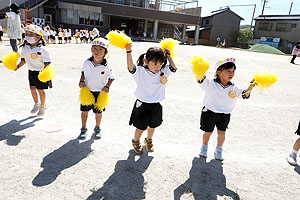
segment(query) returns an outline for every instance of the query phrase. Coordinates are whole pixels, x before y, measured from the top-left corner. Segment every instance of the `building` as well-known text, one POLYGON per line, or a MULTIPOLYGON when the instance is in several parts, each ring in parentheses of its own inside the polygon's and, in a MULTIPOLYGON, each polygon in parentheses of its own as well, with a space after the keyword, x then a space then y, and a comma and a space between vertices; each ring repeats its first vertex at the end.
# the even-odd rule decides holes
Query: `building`
MULTIPOLYGON (((244 19, 232 11, 227 6, 227 8, 215 11, 213 11, 210 15, 203 17, 202 18, 200 27, 200 31, 199 44, 212 45, 214 46, 218 44, 217 39, 219 37, 222 42, 225 38, 226 40, 226 46, 232 46, 236 41, 237 37, 240 27, 240 21, 244 19)), ((193 43, 193 41, 195 29, 192 27, 191 29, 187 30, 189 38, 189 42, 193 43)))
MULTIPOLYGON (((142 37, 145 31, 148 38, 160 39, 166 37, 172 37, 180 40, 184 40, 187 26, 199 26, 200 22, 201 7, 198 7, 198 0, 182 0, 178 1, 168 0, 12 0, 24 8, 30 9, 30 14, 32 18, 41 18, 45 20, 45 24, 56 27, 76 29, 90 29, 97 27, 101 33, 106 33, 112 30, 124 30, 129 35, 136 37, 142 37)), ((6 11, 9 4, 9 0, 3 0, 6 4, 0 5, 0 12, 6 11)), ((30 19, 29 13, 22 9, 22 20, 30 19)))
POLYGON ((300 41, 300 15, 261 15, 256 18, 255 17, 255 22, 254 35, 255 39, 260 39, 261 37, 270 38, 280 38, 279 49, 287 53, 289 53, 291 48, 295 43, 300 41))

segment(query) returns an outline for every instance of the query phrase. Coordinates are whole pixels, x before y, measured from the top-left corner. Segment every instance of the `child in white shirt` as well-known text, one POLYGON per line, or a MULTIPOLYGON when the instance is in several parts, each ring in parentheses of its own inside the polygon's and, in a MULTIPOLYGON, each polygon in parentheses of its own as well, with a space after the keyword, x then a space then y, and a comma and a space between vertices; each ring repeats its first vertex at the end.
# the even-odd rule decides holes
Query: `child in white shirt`
MULTIPOLYGON (((95 98, 95 103, 96 103, 98 96, 102 90, 108 93, 111 85, 114 79, 114 74, 111 68, 109 67, 105 58, 108 52, 108 42, 103 38, 96 38, 92 43, 91 53, 92 51, 92 57, 85 61, 81 70, 82 72, 79 84, 80 88, 87 86, 95 98)), ((101 138, 101 132, 100 125, 102 117, 102 113, 105 109, 101 110, 95 109, 94 105, 88 106, 81 105, 81 115, 82 125, 81 132, 79 136, 80 139, 85 139, 87 134, 86 124, 88 116, 88 112, 92 109, 95 114, 96 120, 96 125, 94 129, 95 137, 97 139, 101 138)))
POLYGON ((137 66, 133 64, 131 53, 131 48, 132 44, 126 45, 127 63, 129 72, 133 74, 137 87, 135 93, 134 93, 137 98, 132 111, 129 124, 135 126, 136 129, 132 143, 135 152, 139 154, 143 153, 143 149, 139 141, 142 134, 147 129, 147 136, 144 141, 147 151, 153 151, 154 147, 152 143, 152 137, 153 137, 155 128, 161 125, 162 121, 162 107, 160 102, 165 99, 165 90, 168 76, 177 71, 177 68, 172 58, 168 49, 165 49, 165 54, 162 49, 158 47, 149 48, 146 53, 141 55, 138 60, 137 66), (171 65, 166 65, 168 60, 171 65))

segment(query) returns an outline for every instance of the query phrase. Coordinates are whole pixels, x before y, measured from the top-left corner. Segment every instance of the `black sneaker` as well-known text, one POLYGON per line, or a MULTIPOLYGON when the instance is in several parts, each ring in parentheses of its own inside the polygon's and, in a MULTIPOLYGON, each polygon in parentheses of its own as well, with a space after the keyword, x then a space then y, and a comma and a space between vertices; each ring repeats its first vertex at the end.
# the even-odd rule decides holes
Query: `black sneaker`
POLYGON ((82 140, 86 138, 87 134, 87 128, 86 127, 82 127, 81 130, 79 137, 79 139, 83 139, 82 140))
POLYGON ((94 131, 95 137, 96 139, 100 139, 101 137, 101 131, 100 127, 96 126, 95 125, 94 131))

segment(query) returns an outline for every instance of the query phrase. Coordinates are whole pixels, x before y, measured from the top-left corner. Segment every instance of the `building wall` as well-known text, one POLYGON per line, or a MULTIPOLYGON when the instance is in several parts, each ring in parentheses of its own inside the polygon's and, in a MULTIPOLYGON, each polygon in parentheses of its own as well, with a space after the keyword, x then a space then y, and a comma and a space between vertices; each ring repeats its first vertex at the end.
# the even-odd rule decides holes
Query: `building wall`
POLYGON ((257 20, 255 23, 254 36, 256 39, 260 39, 262 37, 267 37, 280 38, 282 42, 283 41, 286 41, 291 43, 295 43, 298 41, 300 41, 300 20, 296 21, 284 21, 280 20, 275 21, 265 20, 257 20), (291 28, 290 31, 276 31, 277 23, 283 23, 296 24, 296 26, 295 28, 291 28), (268 23, 272 24, 272 26, 271 30, 259 30, 258 28, 260 23, 268 23))
POLYGON ((210 40, 215 40, 219 37, 221 40, 226 39, 227 42, 233 43, 236 41, 237 35, 239 31, 240 25, 240 18, 230 12, 224 12, 213 16, 213 19, 211 33, 210 40))

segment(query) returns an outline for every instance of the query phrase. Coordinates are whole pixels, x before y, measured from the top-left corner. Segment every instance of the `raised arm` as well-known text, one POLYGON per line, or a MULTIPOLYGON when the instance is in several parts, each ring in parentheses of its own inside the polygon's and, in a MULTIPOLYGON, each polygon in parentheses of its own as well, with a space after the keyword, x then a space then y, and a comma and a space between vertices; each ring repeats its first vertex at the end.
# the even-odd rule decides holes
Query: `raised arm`
POLYGON ((25 64, 26 64, 26 62, 24 58, 23 59, 22 57, 20 62, 17 66, 17 68, 13 71, 16 71, 25 64))
POLYGON ((249 98, 253 88, 254 88, 255 84, 254 81, 251 81, 249 87, 243 92, 242 97, 246 99, 249 98))
POLYGON ((177 70, 177 68, 175 63, 173 59, 170 54, 170 51, 166 48, 164 49, 166 53, 165 53, 168 60, 171 66, 176 70, 177 70))
POLYGON ((134 68, 134 64, 133 62, 131 53, 132 51, 131 46, 132 48, 132 44, 127 44, 126 47, 127 64, 127 66, 130 72, 132 72, 134 68))

